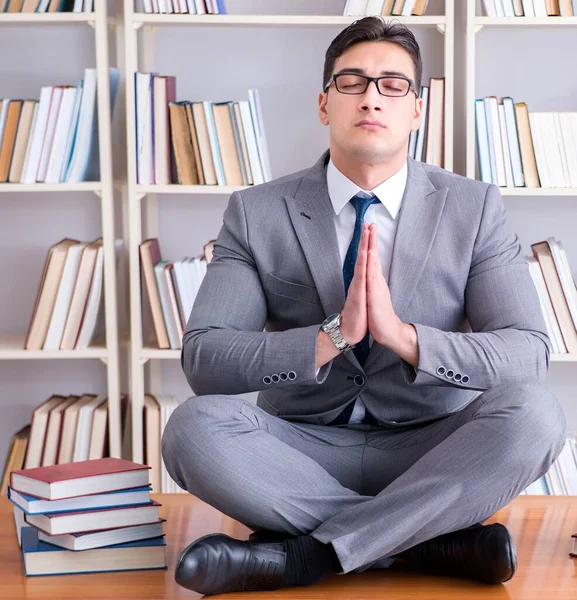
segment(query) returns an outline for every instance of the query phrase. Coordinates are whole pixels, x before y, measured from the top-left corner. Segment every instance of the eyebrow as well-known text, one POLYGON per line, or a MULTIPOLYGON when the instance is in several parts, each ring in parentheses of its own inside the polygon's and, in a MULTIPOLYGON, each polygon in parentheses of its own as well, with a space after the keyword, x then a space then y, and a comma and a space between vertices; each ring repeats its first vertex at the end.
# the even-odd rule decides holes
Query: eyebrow
MULTIPOLYGON (((349 67, 351 68, 345 68, 341 69, 338 73, 335 73, 335 75, 343 73, 351 73, 366 74, 365 69, 359 68, 349 67)), ((400 76, 408 79, 412 79, 405 74, 404 72, 387 70, 381 72, 380 75, 387 76, 400 76)))

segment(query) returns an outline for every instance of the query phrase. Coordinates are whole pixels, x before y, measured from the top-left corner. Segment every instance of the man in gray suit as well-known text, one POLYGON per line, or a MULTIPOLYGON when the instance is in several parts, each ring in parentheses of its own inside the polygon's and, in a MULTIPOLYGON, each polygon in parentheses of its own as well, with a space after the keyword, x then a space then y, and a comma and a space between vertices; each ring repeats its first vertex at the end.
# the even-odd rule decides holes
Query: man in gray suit
POLYGON ((330 128, 330 147, 311 168, 233 194, 183 340, 182 368, 196 396, 181 404, 169 420, 163 438, 163 457, 170 475, 184 489, 255 531, 246 542, 216 533, 195 541, 183 551, 174 575, 179 584, 205 594, 312 584, 332 572, 343 574, 404 563, 412 568, 493 583, 508 581, 516 570, 515 542, 502 524, 481 524, 548 470, 565 442, 566 422, 556 399, 543 383, 549 364, 549 343, 538 299, 516 235, 510 228, 498 188, 408 158, 408 135, 421 125, 423 102, 419 95, 422 67, 418 44, 409 29, 371 16, 354 23, 337 36, 327 51, 318 113, 322 124, 330 128), (258 390, 257 406, 237 395, 258 390))

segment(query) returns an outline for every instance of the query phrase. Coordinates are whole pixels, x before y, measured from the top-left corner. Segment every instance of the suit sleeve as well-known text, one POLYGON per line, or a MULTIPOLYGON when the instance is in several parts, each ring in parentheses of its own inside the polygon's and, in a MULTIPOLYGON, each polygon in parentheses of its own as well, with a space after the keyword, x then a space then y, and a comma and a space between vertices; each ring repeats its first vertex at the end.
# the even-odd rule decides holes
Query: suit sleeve
POLYGON ((262 380, 271 375, 292 372, 291 377, 274 385, 320 384, 325 381, 332 363, 323 366, 317 376, 316 363, 317 337, 321 324, 279 332, 263 332, 267 319, 267 302, 255 261, 250 248, 249 234, 244 206, 240 193, 234 191, 224 214, 222 227, 215 244, 212 258, 195 300, 183 339, 181 358, 181 364, 187 380, 195 394, 237 394, 261 390, 271 386, 262 380))
POLYGON ((472 333, 448 332, 413 322, 417 332, 419 348, 419 362, 416 368, 402 360, 402 367, 406 382, 415 385, 451 386, 475 390, 485 390, 501 384, 543 380, 548 372, 550 353, 549 340, 537 293, 524 258, 520 255, 521 249, 517 236, 510 228, 499 190, 495 185, 490 185, 487 190, 479 228, 475 242, 465 293, 465 308, 472 333))

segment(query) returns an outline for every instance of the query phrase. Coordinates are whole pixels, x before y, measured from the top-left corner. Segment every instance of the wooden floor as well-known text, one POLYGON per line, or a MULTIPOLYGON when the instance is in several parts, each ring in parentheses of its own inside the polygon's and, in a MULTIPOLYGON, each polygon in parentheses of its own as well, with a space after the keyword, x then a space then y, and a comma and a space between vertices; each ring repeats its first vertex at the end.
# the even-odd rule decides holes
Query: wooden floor
MULTIPOLYGON (((348 575, 331 575, 314 586, 282 589, 273 592, 235 593, 211 597, 232 598, 332 599, 345 600, 357 599, 434 600, 466 599, 555 600, 575 599, 577 595, 577 559, 569 558, 568 553, 572 545, 571 534, 577 531, 577 497, 533 497, 521 496, 487 522, 501 522, 509 528, 517 544, 519 567, 515 576, 509 583, 495 586, 455 579, 410 573, 395 568, 348 575)), ((163 504, 161 514, 166 520, 168 570, 25 578, 23 574, 10 503, 4 497, 0 498, 0 596, 1 600, 30 599, 44 600, 87 599, 153 599, 198 598, 199 595, 177 586, 173 578, 174 567, 182 548, 202 535, 219 531, 240 539, 247 539, 250 530, 189 495, 157 495, 156 499, 163 504)))

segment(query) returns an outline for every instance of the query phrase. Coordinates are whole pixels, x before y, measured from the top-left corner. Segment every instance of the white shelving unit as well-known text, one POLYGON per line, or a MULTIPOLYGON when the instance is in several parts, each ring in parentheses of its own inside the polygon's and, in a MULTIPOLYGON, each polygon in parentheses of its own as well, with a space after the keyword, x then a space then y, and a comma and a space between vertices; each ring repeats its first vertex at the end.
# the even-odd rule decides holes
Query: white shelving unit
MULTIPOLYGON (((474 102, 476 97, 476 36, 482 31, 483 27, 515 28, 537 27, 541 28, 572 27, 577 29, 577 17, 511 17, 505 18, 477 16, 476 11, 476 2, 472 0, 467 0, 466 27, 466 91, 465 95, 466 133, 466 177, 476 178, 476 131, 474 102)), ((500 187, 500 193, 504 196, 547 197, 560 196, 575 199, 577 195, 577 188, 536 188, 500 187)), ((557 362, 577 362, 577 355, 571 354, 551 354, 551 360, 557 362)))
MULTIPOLYGON (((244 188, 227 186, 141 185, 136 184, 135 119, 134 107, 135 95, 133 74, 137 71, 154 72, 154 45, 153 32, 160 27, 245 27, 323 27, 346 26, 358 18, 345 16, 253 15, 204 15, 146 14, 134 12, 134 0, 124 0, 124 12, 119 21, 123 23, 123 31, 127 134, 127 185, 126 192, 129 244, 130 311, 130 391, 132 415, 132 456, 134 461, 143 461, 143 402, 145 390, 145 365, 148 366, 147 389, 154 392, 160 389, 160 359, 176 360, 180 358, 180 350, 163 350, 144 345, 142 331, 141 287, 140 282, 139 245, 143 239, 157 236, 158 214, 157 194, 216 194, 228 196, 234 191, 244 188), (143 60, 139 63, 138 31, 143 28, 143 60), (142 200, 146 195, 146 229, 143 237, 142 200)), ((435 27, 444 37, 445 115, 445 168, 453 170, 453 128, 454 66, 454 0, 445 0, 445 16, 399 17, 393 18, 413 28, 435 27)))
MULTIPOLYGON (((119 353, 116 282, 115 243, 111 131, 108 30, 110 21, 107 12, 107 3, 99 0, 95 5, 95 13, 0 13, 0 28, 30 25, 51 27, 51 25, 90 26, 94 31, 94 38, 98 87, 97 88, 99 150, 101 182, 49 184, 0 184, 0 204, 6 197, 2 194, 56 192, 65 194, 92 192, 99 197, 101 205, 103 246, 104 250, 104 292, 106 344, 92 346, 84 350, 56 351, 30 351, 24 349, 26 334, 0 333, 0 360, 100 359, 107 367, 107 391, 109 402, 109 422, 110 456, 121 457, 121 426, 119 375, 119 353)), ((87 196, 80 196, 80 202, 87 196)))

